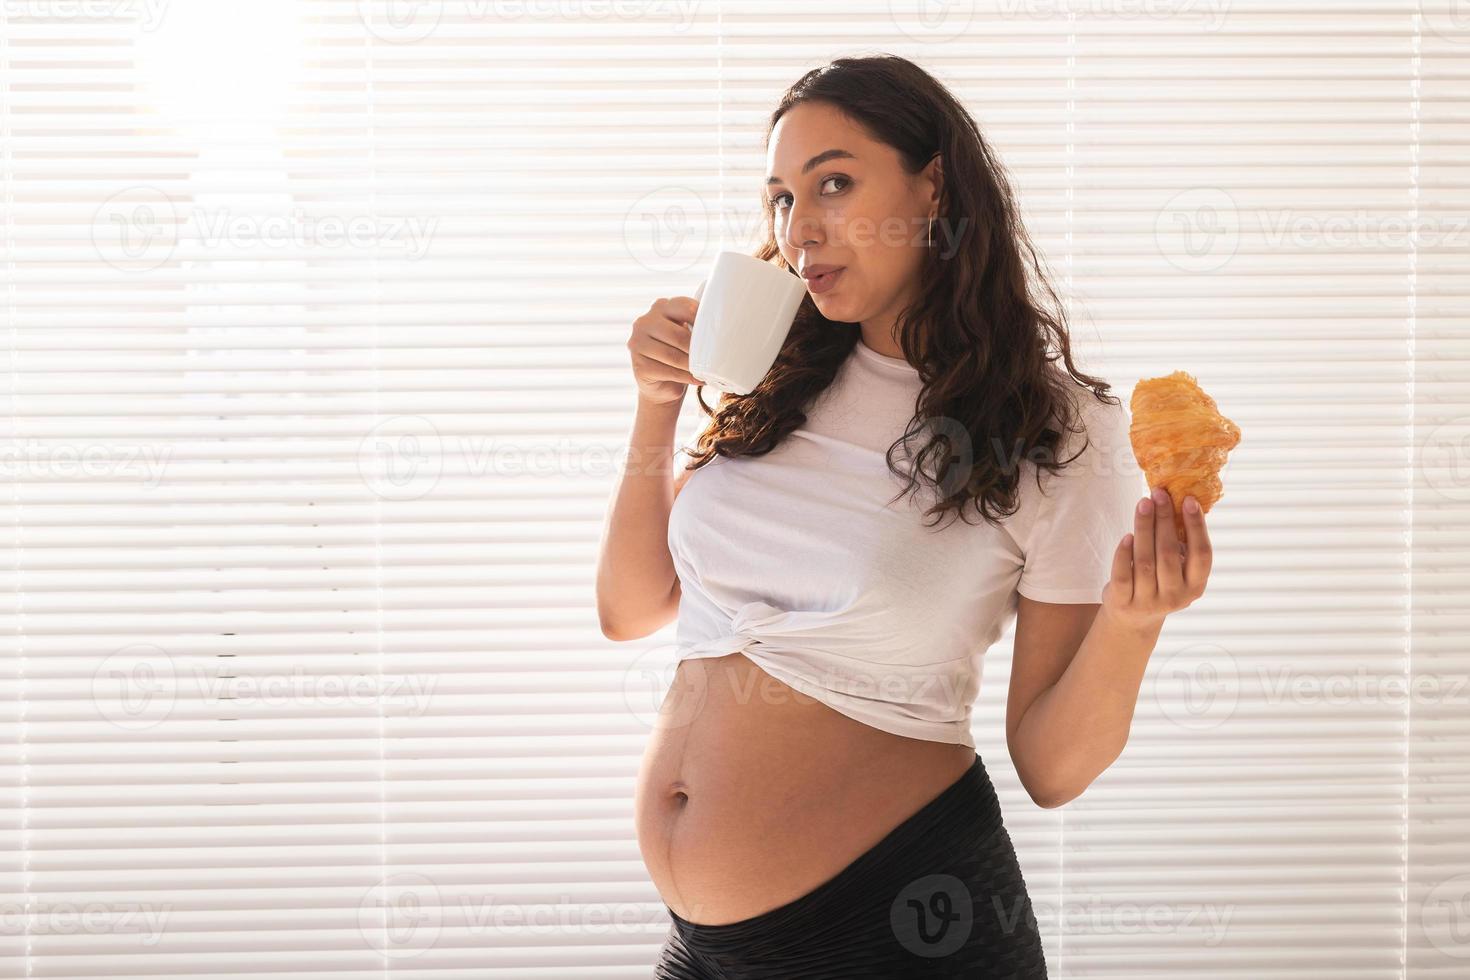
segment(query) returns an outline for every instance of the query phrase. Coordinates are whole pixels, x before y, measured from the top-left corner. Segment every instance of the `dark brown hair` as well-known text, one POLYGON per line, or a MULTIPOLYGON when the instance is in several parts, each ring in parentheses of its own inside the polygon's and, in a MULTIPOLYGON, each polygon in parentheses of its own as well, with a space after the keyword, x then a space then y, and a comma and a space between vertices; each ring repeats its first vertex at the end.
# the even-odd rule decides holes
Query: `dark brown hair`
MULTIPOLYGON (((973 501, 981 518, 991 521, 1016 511, 1021 458, 1031 460, 1054 473, 1063 430, 1084 432, 1072 397, 1085 385, 1103 404, 1119 404, 1105 381, 1078 373, 1072 359, 1064 310, 1025 231, 1003 169, 967 111, 937 79, 907 59, 891 55, 839 59, 805 74, 783 94, 767 125, 765 145, 781 117, 800 103, 825 102, 858 123, 875 139, 895 148, 911 175, 941 154, 942 192, 932 243, 924 259, 917 299, 897 318, 897 341, 922 380, 915 414, 885 457, 890 470, 907 481, 899 496, 924 485, 934 490, 935 503, 923 511, 936 519, 973 501), (901 469, 894 464, 895 454, 927 431, 933 436, 901 469), (1050 303, 1044 304, 1031 292, 1023 248, 1035 273, 1035 285, 1050 303)), ((704 402, 702 385, 696 399, 710 421, 697 440, 688 470, 707 464, 714 457, 763 455, 806 420, 805 409, 830 383, 858 341, 861 326, 826 319, 807 294, 772 369, 749 395, 723 394, 714 410, 704 402)), ((754 255, 790 271, 774 238, 773 206, 762 196, 767 238, 754 255)))

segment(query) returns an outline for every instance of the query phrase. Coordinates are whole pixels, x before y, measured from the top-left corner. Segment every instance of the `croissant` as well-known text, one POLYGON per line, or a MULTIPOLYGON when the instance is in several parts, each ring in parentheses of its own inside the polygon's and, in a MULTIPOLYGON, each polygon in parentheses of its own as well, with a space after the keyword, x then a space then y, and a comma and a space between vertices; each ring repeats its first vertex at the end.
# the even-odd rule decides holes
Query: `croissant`
POLYGON ((1175 530, 1180 542, 1186 542, 1182 506, 1185 496, 1194 496, 1205 514, 1224 494, 1218 471, 1225 465, 1228 452, 1240 443, 1241 430, 1234 422, 1220 414, 1214 400, 1200 388, 1195 378, 1181 369, 1169 375, 1142 380, 1135 386, 1130 399, 1131 422, 1129 435, 1134 457, 1145 474, 1149 488, 1162 486, 1170 493, 1175 530))

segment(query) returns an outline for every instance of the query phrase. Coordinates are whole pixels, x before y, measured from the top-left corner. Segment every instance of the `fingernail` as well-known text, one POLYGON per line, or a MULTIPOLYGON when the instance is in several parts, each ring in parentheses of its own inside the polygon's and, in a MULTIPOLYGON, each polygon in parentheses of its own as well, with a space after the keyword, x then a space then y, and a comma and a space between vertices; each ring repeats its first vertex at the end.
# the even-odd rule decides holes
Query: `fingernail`
POLYGON ((1152 491, 1152 499, 1162 507, 1168 506, 1170 502, 1169 496, 1166 490, 1159 486, 1152 491))
POLYGON ((1185 500, 1184 507, 1187 512, 1193 514, 1199 512, 1199 505, 1195 497, 1189 495, 1185 500))
POLYGON ((1148 498, 1143 498, 1138 505, 1138 513, 1145 515, 1151 513, 1152 509, 1152 501, 1148 498))

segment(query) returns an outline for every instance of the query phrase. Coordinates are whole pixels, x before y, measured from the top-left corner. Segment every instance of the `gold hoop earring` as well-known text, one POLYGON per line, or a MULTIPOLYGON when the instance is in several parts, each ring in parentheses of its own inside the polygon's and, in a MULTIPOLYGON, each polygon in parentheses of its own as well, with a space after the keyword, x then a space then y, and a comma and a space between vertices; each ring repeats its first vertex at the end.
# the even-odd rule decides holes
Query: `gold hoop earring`
POLYGON ((927 225, 927 238, 926 245, 931 248, 933 247, 932 234, 934 217, 930 216, 927 225))

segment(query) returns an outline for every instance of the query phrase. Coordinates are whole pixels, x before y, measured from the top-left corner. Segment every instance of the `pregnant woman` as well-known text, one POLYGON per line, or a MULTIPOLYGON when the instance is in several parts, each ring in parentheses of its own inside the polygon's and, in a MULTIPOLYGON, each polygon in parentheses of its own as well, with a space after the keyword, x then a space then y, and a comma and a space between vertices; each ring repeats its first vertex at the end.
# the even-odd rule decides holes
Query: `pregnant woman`
POLYGON ((1128 445, 1129 414, 1103 381, 1076 373, 1061 312, 1047 312, 1031 293, 1022 251, 1031 252, 1004 176, 967 112, 935 78, 902 57, 843 59, 803 76, 782 98, 766 130, 768 239, 756 255, 805 277, 809 291, 773 368, 751 394, 721 396, 684 470, 671 473, 676 418, 686 389, 693 297, 662 298, 636 322, 628 344, 639 394, 628 468, 615 491, 602 544, 596 591, 603 633, 616 641, 644 638, 677 618, 677 670, 641 767, 635 809, 639 849, 673 923, 653 974, 656 978, 767 978, 1046 977, 1036 918, 995 793, 970 731, 983 654, 1014 618, 1016 630, 1004 735, 1018 778, 1036 805, 1055 808, 1074 798, 1123 751, 1145 666, 1166 616, 1202 595, 1211 559, 1203 516, 1184 505, 1188 549, 1176 536, 1166 492, 1154 506, 1128 445))

